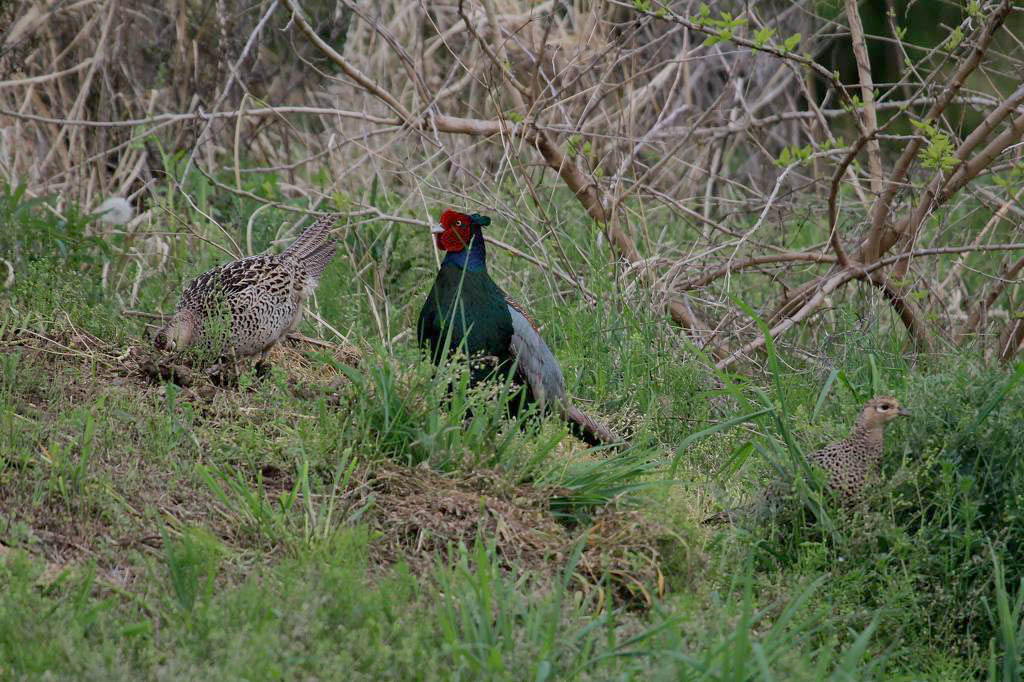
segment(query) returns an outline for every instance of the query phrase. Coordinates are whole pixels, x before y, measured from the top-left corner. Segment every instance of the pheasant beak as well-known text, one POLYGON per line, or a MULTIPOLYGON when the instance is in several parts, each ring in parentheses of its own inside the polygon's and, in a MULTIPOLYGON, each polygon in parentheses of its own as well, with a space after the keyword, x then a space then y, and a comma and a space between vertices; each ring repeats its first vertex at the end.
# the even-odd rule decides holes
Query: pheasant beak
POLYGON ((444 227, 438 223, 431 226, 431 234, 440 234, 446 231, 444 227))
POLYGON ((912 412, 909 409, 901 407, 898 411, 899 416, 912 416, 912 412))

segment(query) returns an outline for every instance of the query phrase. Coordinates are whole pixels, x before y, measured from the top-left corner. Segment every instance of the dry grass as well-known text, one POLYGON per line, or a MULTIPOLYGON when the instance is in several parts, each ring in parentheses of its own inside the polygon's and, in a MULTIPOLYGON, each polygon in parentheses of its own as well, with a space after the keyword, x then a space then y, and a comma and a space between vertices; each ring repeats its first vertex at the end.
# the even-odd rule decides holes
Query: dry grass
POLYGON ((950 7, 942 17, 952 28, 913 44, 899 32, 918 10, 885 17, 894 41, 864 34, 858 14, 825 18, 804 2, 714 3, 707 17, 687 3, 587 3, 562 6, 503 0, 418 6, 277 2, 248 6, 229 0, 180 1, 167 6, 137 0, 56 5, 19 0, 17 18, 0 38, 0 61, 12 77, 0 87, 0 173, 9 183, 27 182, 32 195, 55 194, 61 213, 74 204, 95 209, 108 195, 128 196, 142 210, 128 226, 90 226, 94 233, 126 243, 111 261, 110 281, 131 293, 179 239, 225 241, 216 210, 203 209, 211 224, 193 228, 183 204, 203 202, 188 189, 195 172, 207 176, 220 193, 304 213, 339 200, 352 228, 372 221, 426 226, 442 205, 451 203, 488 211, 512 225, 521 243, 509 246, 544 271, 549 284, 568 282, 573 296, 593 301, 575 268, 555 190, 562 185, 610 241, 621 264, 621 288, 628 300, 663 310, 723 367, 759 359, 765 335, 732 297, 734 279, 765 294, 746 298, 776 338, 809 327, 810 341, 796 340, 811 357, 832 322, 827 311, 840 298, 875 322, 904 326, 916 351, 981 340, 988 355, 1008 362, 1024 340, 1011 303, 1024 265, 1012 216, 1022 215, 1013 181, 1005 184, 1019 160, 1021 88, 1008 75, 1024 61, 1011 34, 1020 24, 1006 0, 974 18, 950 7), (914 59, 914 69, 897 67, 909 57, 891 57, 877 102, 865 45, 872 40, 914 59), (276 180, 281 196, 268 197, 258 190, 261 180, 276 180), (376 187, 391 196, 385 209, 366 198, 376 187), (946 51, 952 40, 972 50, 946 51), (856 52, 857 64, 839 57, 856 52))

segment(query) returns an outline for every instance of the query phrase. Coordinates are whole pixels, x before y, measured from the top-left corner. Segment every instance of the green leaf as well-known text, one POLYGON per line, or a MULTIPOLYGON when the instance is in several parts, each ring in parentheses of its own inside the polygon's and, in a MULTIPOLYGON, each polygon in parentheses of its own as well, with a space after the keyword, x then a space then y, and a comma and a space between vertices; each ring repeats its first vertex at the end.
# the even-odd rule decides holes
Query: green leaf
POLYGON ((574 134, 568 139, 566 149, 569 157, 574 159, 577 154, 582 137, 579 133, 574 134))
POLYGON ((951 33, 949 37, 944 44, 943 48, 950 52, 955 50, 962 42, 964 36, 962 30, 958 25, 951 33))
POLYGON ((767 27, 763 27, 754 34, 754 42, 757 47, 763 47, 772 38, 775 33, 774 29, 767 27))

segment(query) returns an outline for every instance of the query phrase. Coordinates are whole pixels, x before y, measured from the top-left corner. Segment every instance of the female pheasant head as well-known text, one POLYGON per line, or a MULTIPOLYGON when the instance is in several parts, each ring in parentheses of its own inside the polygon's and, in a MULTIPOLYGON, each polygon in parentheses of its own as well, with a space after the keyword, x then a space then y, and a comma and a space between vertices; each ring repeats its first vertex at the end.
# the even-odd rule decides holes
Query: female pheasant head
POLYGON ((154 339, 154 345, 158 350, 175 351, 180 351, 186 348, 192 341, 196 334, 198 323, 197 317, 188 308, 183 308, 175 313, 168 323, 158 331, 154 339))
POLYGON ((479 214, 468 215, 449 209, 442 213, 438 225, 433 227, 432 231, 436 236, 437 247, 449 253, 456 253, 464 251, 469 245, 473 237, 478 237, 479 243, 483 241, 481 228, 490 224, 490 218, 479 214))
POLYGON ((910 416, 910 411, 902 407, 896 398, 889 396, 881 396, 869 400, 865 405, 857 421, 857 426, 870 431, 882 429, 886 424, 900 416, 910 416))

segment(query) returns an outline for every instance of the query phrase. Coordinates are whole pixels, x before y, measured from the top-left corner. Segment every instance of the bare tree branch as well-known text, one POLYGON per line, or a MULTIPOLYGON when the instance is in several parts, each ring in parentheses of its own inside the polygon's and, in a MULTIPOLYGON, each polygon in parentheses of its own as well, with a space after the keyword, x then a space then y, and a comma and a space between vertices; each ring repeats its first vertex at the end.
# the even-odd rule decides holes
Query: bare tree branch
MULTIPOLYGON (((846 4, 854 55, 857 63, 863 107, 863 129, 872 132, 871 138, 866 139, 869 165, 871 191, 877 197, 882 193, 882 173, 881 150, 878 142, 874 137, 874 131, 878 131, 878 121, 875 106, 874 86, 871 73, 871 66, 857 0, 847 0, 846 4)), ((845 266, 845 255, 840 257, 840 261, 845 266)))
MULTIPOLYGON (((875 260, 894 243, 895 239, 888 240, 889 246, 883 247, 881 243, 884 229, 891 209, 891 202, 903 183, 912 162, 923 142, 923 138, 916 138, 908 143, 887 179, 887 187, 881 196, 876 199, 871 212, 872 223, 868 238, 858 258, 861 262, 869 262, 875 260)), ((923 123, 932 123, 937 119, 957 95, 971 73, 975 71, 988 49, 995 34, 1003 24, 1012 7, 1012 0, 1003 0, 998 7, 990 16, 968 58, 962 62, 943 93, 935 102, 922 119, 923 123)))

